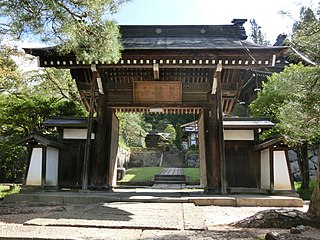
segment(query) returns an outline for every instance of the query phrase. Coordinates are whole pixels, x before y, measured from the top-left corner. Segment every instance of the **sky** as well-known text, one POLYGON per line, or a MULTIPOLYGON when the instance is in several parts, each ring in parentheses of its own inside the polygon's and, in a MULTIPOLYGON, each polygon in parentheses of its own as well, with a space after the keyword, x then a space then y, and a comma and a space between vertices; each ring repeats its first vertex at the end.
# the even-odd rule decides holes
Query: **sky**
POLYGON ((291 31, 294 21, 299 19, 299 13, 301 6, 306 6, 317 7, 318 0, 227 0, 131 0, 131 2, 124 4, 113 18, 121 25, 203 25, 230 24, 234 18, 243 18, 249 20, 244 24, 248 36, 250 27, 250 19, 255 19, 259 26, 261 26, 261 31, 266 34, 266 38, 272 43, 274 43, 278 35, 283 33, 290 36, 291 31), (280 14, 280 11, 290 12, 291 17, 280 14))

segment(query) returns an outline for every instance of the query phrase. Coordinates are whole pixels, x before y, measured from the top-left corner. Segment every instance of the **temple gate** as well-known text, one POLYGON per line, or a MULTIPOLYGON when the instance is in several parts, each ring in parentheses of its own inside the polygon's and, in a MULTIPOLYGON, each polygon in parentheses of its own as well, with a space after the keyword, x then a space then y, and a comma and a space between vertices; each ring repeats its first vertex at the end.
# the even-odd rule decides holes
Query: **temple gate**
POLYGON ((234 19, 231 25, 153 26, 120 26, 124 48, 121 59, 117 64, 89 63, 78 61, 72 53, 60 57, 55 51, 55 48, 25 49, 27 53, 37 56, 41 67, 69 68, 75 80, 84 103, 89 111, 87 141, 83 167, 82 188, 98 189, 111 187, 114 174, 115 160, 114 153, 117 146, 117 122, 114 112, 177 114, 195 114, 199 115, 200 154, 201 182, 212 193, 226 193, 227 184, 226 179, 225 144, 223 137, 223 116, 230 113, 238 99, 242 88, 248 80, 247 73, 255 69, 266 70, 272 67, 288 48, 280 46, 272 47, 258 45, 248 41, 243 25, 246 20, 242 19, 234 19), (92 113, 97 111, 97 124, 93 131, 92 122, 92 113), (95 140, 91 140, 92 131, 95 135, 95 140), (95 151, 91 153, 93 143, 95 151))

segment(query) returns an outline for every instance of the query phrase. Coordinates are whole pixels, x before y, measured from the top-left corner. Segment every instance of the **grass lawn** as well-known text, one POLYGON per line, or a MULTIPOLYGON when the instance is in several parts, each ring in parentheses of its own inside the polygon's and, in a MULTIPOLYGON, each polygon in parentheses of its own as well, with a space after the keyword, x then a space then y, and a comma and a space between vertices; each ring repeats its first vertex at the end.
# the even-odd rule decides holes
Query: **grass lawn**
POLYGON ((200 182, 200 169, 198 168, 184 168, 184 173, 187 178, 187 182, 190 184, 199 184, 200 182))
MULTIPOLYGON (((126 173, 123 179, 118 181, 119 186, 120 185, 151 185, 153 184, 153 180, 155 175, 160 173, 164 168, 162 167, 136 167, 138 168, 133 168, 127 169, 126 173)), ((184 168, 184 174, 186 175, 188 184, 199 184, 200 182, 200 172, 199 168, 184 168)))
POLYGON ((164 167, 136 167, 138 168, 133 168, 127 169, 126 173, 123 179, 117 182, 121 185, 152 185, 153 180, 155 175, 159 173, 160 173, 163 168, 164 167))
POLYGON ((6 195, 14 193, 19 193, 20 191, 20 186, 15 184, 11 186, 5 185, 1 185, 0 183, 0 198, 4 198, 6 195))

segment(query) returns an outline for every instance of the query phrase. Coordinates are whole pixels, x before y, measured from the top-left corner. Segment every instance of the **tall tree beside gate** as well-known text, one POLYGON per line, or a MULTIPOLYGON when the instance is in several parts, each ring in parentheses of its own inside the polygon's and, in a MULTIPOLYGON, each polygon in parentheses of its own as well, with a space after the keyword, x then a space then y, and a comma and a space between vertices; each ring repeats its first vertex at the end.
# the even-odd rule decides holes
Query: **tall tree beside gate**
MULTIPOLYGON (((264 86, 263 90, 258 96, 257 100, 253 102, 252 107, 256 113, 263 113, 277 119, 278 123, 276 126, 286 142, 290 144, 302 145, 311 144, 319 144, 320 140, 320 66, 309 67, 305 67, 301 64, 298 65, 292 65, 288 67, 280 74, 274 74, 264 86)), ((301 13, 300 20, 294 25, 292 38, 290 44, 310 59, 318 63, 320 62, 319 54, 320 36, 320 30, 319 9, 316 12, 309 8, 302 8, 301 13)), ((308 213, 319 218, 320 216, 320 175, 318 172, 316 187, 312 195, 308 213)), ((295 59, 301 60, 301 56, 295 59)))
MULTIPOLYGON (((317 9, 312 9, 308 7, 302 7, 300 13, 300 20, 295 23, 293 27, 293 32, 290 45, 301 52, 318 65, 320 62, 320 51, 319 47, 320 43, 320 7, 319 3, 317 9)), ((320 98, 319 94, 320 90, 320 76, 319 67, 316 67, 310 75, 309 73, 304 80, 305 84, 309 83, 310 85, 306 88, 304 93, 305 97, 302 103, 297 102, 291 106, 292 108, 291 113, 297 113, 297 119, 296 124, 302 121, 308 121, 306 125, 306 129, 313 138, 313 142, 319 145, 319 151, 318 156, 320 156, 320 138, 319 115, 320 111, 319 106, 320 98), (302 113, 303 118, 299 118, 298 114, 302 113)), ((319 171, 320 163, 318 166, 318 174, 316 187, 311 198, 310 206, 307 212, 320 218, 320 176, 319 171)), ((296 128, 297 132, 301 134, 301 129, 296 128)), ((294 91, 300 91, 300 89, 295 89, 294 91)), ((285 117, 290 118, 290 115, 285 117)), ((284 111, 283 115, 285 115, 284 111)))
POLYGON ((28 0, 24 1, 18 0, 2 0, 0 3, 0 34, 10 35, 19 38, 23 38, 31 35, 33 39, 37 39, 50 44, 59 45, 62 52, 67 53, 73 52, 79 60, 91 63, 98 61, 105 63, 110 63, 117 62, 120 57, 121 44, 119 40, 120 36, 118 27, 114 21, 112 21, 110 16, 117 11, 119 6, 127 0, 100 0, 84 1, 62 0, 28 0))

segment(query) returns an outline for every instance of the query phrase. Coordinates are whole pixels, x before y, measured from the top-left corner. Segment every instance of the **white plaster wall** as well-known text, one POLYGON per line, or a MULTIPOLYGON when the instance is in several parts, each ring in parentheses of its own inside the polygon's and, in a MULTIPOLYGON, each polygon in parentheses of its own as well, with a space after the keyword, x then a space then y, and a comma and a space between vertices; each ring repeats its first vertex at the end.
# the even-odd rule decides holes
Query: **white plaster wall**
POLYGON ((31 156, 30 163, 27 175, 26 184, 27 185, 37 186, 41 186, 42 165, 42 148, 33 148, 31 156))
POLYGON ((55 148, 49 147, 47 147, 47 151, 46 168, 46 180, 45 185, 48 186, 57 186, 58 184, 58 166, 59 150, 55 148))
POLYGON ((254 140, 254 131, 252 130, 224 130, 224 140, 254 140))
POLYGON ((191 133, 191 135, 190 144, 192 145, 194 145, 192 144, 197 145, 197 140, 196 142, 197 134, 195 133, 191 133))
POLYGON ((270 154, 269 149, 266 149, 261 151, 261 189, 271 190, 270 189, 270 154))
POLYGON ((273 152, 274 160, 274 190, 291 190, 291 185, 288 167, 286 160, 286 158, 285 151, 275 151, 273 152))
MULTIPOLYGON (((73 129, 67 128, 63 130, 63 138, 66 139, 86 139, 87 137, 87 129, 73 129)), ((94 139, 94 134, 92 134, 91 137, 91 139, 94 139)))

